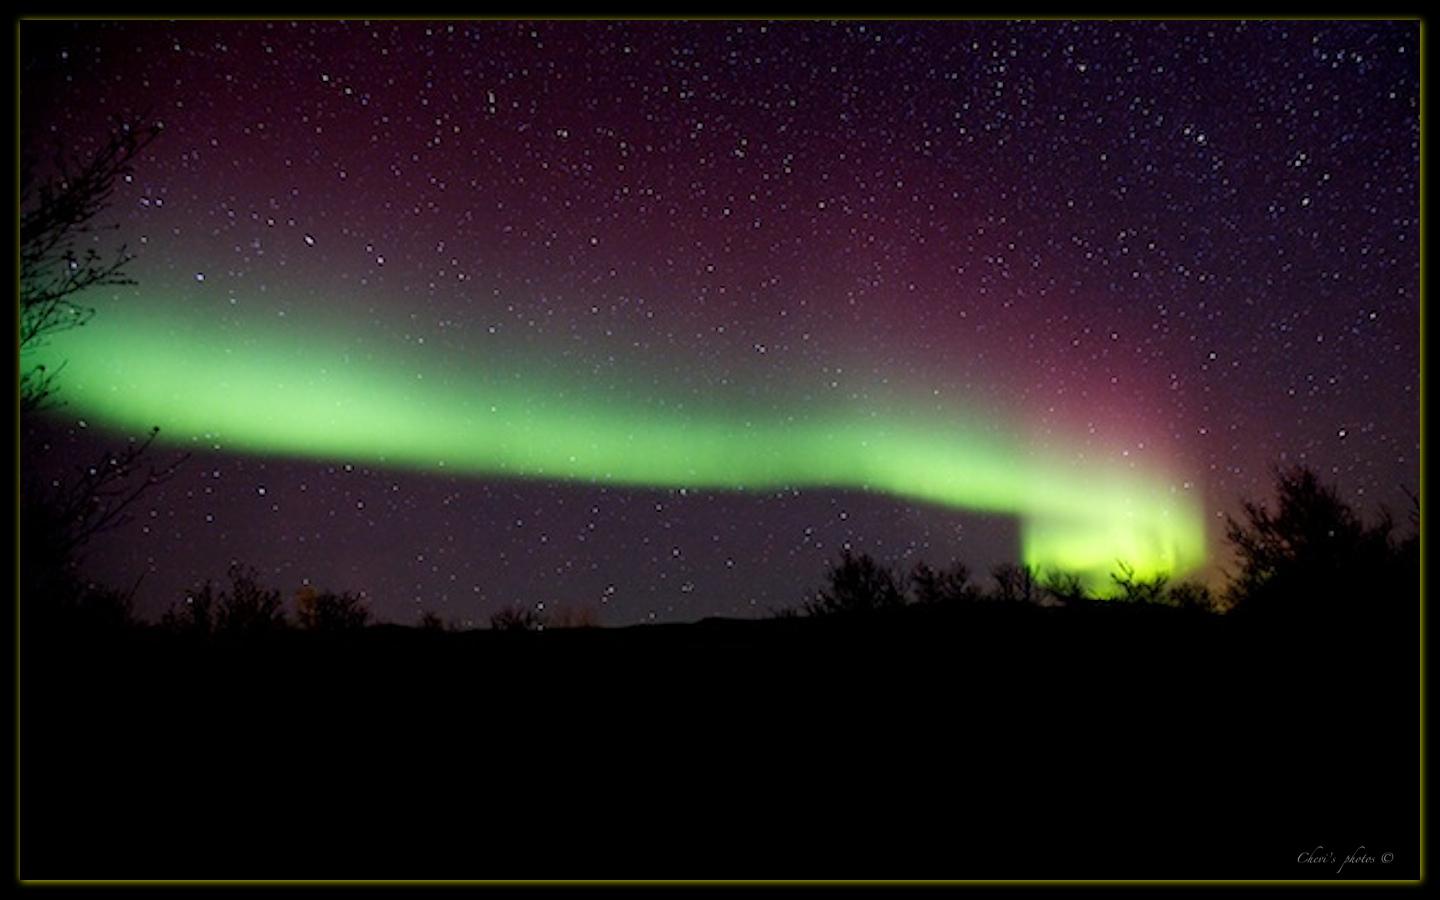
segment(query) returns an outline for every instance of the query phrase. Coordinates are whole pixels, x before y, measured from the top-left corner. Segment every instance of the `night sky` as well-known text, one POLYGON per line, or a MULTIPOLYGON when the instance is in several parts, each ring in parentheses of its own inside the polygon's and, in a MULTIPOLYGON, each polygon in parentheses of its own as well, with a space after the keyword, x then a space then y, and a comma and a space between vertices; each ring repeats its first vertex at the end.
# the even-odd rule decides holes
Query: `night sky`
POLYGON ((164 125, 107 211, 100 247, 129 246, 134 284, 78 297, 98 311, 89 325, 51 341, 64 406, 26 437, 22 466, 65 466, 159 426, 158 460, 191 453, 176 477, 144 494, 131 523, 92 542, 85 571, 102 583, 131 587, 148 619, 240 561, 289 598, 303 584, 365 594, 377 619, 413 625, 423 609, 477 627, 503 606, 590 609, 603 625, 759 615, 799 604, 845 547, 903 567, 963 560, 982 581, 997 562, 1070 563, 1102 581, 1111 558, 1223 585, 1225 514, 1271 496, 1275 466, 1309 464, 1366 513, 1387 505, 1404 525, 1420 475, 1420 22, 484 21, 21 22, 19 27, 21 149, 45 159, 57 144, 83 159, 111 133, 116 117, 147 116, 164 125))

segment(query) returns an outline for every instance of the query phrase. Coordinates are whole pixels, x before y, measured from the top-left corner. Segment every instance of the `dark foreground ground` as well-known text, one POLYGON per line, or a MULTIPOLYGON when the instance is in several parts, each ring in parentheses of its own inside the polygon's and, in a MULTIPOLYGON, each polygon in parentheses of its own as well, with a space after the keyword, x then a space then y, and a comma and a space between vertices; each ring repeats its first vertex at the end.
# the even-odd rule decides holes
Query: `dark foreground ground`
POLYGON ((1299 623, 1259 625, 1153 608, 1080 610, 978 607, 852 621, 790 620, 535 633, 442 633, 381 626, 350 635, 283 634, 263 641, 198 645, 151 633, 22 647, 19 792, 19 877, 29 879, 1199 879, 1412 879, 1420 877, 1419 636, 1299 623))

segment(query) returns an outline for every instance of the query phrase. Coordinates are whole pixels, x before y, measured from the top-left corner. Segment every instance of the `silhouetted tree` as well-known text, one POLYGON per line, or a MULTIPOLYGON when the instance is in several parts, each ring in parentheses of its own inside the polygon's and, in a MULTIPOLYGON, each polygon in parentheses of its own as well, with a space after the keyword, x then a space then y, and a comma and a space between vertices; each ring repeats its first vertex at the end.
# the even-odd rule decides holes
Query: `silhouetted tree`
POLYGON ((841 559, 830 566, 826 576, 827 584, 803 605, 806 614, 812 616, 842 613, 859 613, 900 607, 906 603, 903 583, 893 570, 877 561, 867 553, 855 554, 848 548, 842 552, 841 559))
POLYGON ((1326 615, 1348 610, 1379 614, 1387 607, 1418 599, 1418 552, 1411 553, 1409 541, 1395 542, 1391 517, 1382 510, 1379 522, 1369 526, 1340 496, 1336 488, 1321 481, 1315 472, 1303 466, 1277 472, 1277 494, 1275 510, 1252 500, 1243 501, 1243 521, 1227 516, 1227 536, 1236 549, 1239 565, 1227 592, 1237 614, 1326 615))
POLYGON ((288 627, 279 590, 265 588, 260 584, 258 573, 252 568, 234 562, 227 571, 230 582, 229 590, 217 590, 210 579, 162 616, 161 624, 169 630, 201 637, 213 635, 249 635, 275 632, 288 627))
POLYGON ((1146 579, 1137 576, 1134 567, 1123 562, 1118 562, 1118 571, 1111 573, 1111 579, 1121 591, 1114 599, 1120 602, 1158 604, 1165 602, 1167 594, 1166 589, 1169 579, 1169 574, 1159 574, 1146 579))
MULTIPOLYGON (((40 163, 32 156, 21 157, 19 240, 19 351, 23 354, 40 346, 48 336, 85 324, 95 311, 78 303, 75 296, 96 286, 132 284, 124 269, 133 258, 123 244, 108 255, 100 250, 94 237, 102 228, 95 220, 111 204, 116 184, 131 173, 133 159, 158 136, 159 126, 122 121, 101 149, 85 161, 76 161, 65 151, 57 151, 52 166, 42 174, 40 163)), ((50 401, 55 373, 36 363, 20 367, 19 402, 23 413, 44 408, 50 401)))
POLYGON ((229 591, 221 595, 217 608, 216 625, 218 631, 224 633, 262 633, 282 629, 288 626, 279 589, 265 589, 259 582, 258 573, 252 568, 233 563, 229 571, 231 586, 229 591))
MULTIPOLYGON (((130 509, 148 489, 173 477, 184 458, 160 466, 153 462, 148 453, 157 433, 153 431, 141 441, 132 440, 122 449, 105 452, 89 464, 72 469, 69 473, 46 477, 30 466, 22 453, 18 533, 21 607, 26 625, 45 627, 73 619, 83 603, 89 608, 89 619, 105 598, 128 604, 132 596, 122 592, 90 589, 79 574, 84 548, 95 536, 126 524, 131 518, 130 509)), ((121 615, 123 611, 117 608, 112 614, 121 615)))
POLYGON ((77 576, 83 548, 95 535, 128 521, 128 508, 150 487, 172 476, 184 458, 167 465, 155 465, 146 458, 158 430, 65 475, 41 474, 36 455, 49 452, 49 446, 30 438, 33 413, 54 406, 55 371, 25 358, 53 335, 85 324, 95 312, 77 301, 77 295, 94 287, 132 283, 124 269, 132 258, 123 245, 108 255, 100 247, 96 218, 110 205, 117 182, 130 175, 132 159, 156 137, 159 128, 125 121, 93 156, 80 163, 61 150, 44 170, 32 154, 21 156, 18 238, 19 283, 17 292, 18 406, 21 418, 19 533, 21 606, 24 625, 41 627, 82 616, 92 621, 101 607, 111 606, 105 617, 112 621, 133 621, 132 593, 89 587, 77 576))
POLYGON ((1042 580, 1041 589, 1045 595, 1068 607, 1076 607, 1095 602, 1095 598, 1090 593, 1078 575, 1061 571, 1053 571, 1046 574, 1042 580))
POLYGON ((199 589, 188 593, 179 604, 175 605, 161 615, 160 625, 167 630, 178 633, 202 637, 212 635, 216 628, 217 592, 213 582, 207 579, 199 589))
POLYGON ((508 606, 492 614, 489 621, 492 629, 498 631, 536 631, 545 629, 545 619, 541 614, 532 609, 516 606, 508 606))
POLYGON ((1205 584, 1192 581, 1185 581, 1171 585, 1166 593, 1166 602, 1176 608, 1209 612, 1221 612, 1225 608, 1220 598, 1205 584))
POLYGON ((944 570, 936 570, 921 560, 912 569, 909 581, 916 604, 943 604, 973 600, 977 592, 970 582, 969 568, 957 560, 944 570))
POLYGON ((69 636, 78 633, 95 634, 120 631, 143 624, 135 612, 134 589, 126 590, 77 580, 71 587, 55 596, 55 604, 37 609, 35 616, 28 624, 35 627, 38 633, 69 636))
POLYGON ((1032 603, 1037 601, 1038 578, 1035 570, 1027 565, 1022 566, 1011 563, 1001 563, 992 568, 992 576, 996 583, 995 599, 1003 602, 1032 603))
POLYGON ((335 593, 331 591, 318 591, 310 585, 305 585, 297 593, 295 600, 297 625, 303 629, 315 631, 335 631, 359 629, 364 627, 370 622, 370 611, 361 595, 350 593, 335 593))

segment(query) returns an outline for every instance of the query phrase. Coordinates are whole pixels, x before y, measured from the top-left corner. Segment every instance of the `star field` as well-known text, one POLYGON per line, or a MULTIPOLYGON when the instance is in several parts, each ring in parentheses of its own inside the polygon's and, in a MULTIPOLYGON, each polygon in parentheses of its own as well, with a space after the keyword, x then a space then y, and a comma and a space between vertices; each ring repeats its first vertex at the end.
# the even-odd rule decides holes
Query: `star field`
POLYGON ((22 149, 43 157, 57 141, 80 157, 107 137, 111 116, 148 116, 164 125, 110 208, 137 284, 80 298, 97 307, 58 386, 64 406, 26 441, 51 465, 159 425, 165 452, 193 454, 176 477, 146 494, 133 522, 94 541, 87 567, 97 580, 138 587, 141 612, 152 617, 238 560, 289 596, 302 584, 365 593, 379 618, 411 625, 423 609, 478 626, 498 607, 591 608, 605 625, 757 614, 798 602, 845 546, 899 564, 963 560, 978 574, 1032 552, 1017 506, 956 506, 889 489, 879 461, 908 474, 922 445, 965 468, 949 435, 1004 449, 981 458, 1046 499, 1123 482, 1138 509, 1163 500, 1196 511, 1207 551, 1192 575, 1221 583, 1224 514, 1269 492, 1275 465, 1311 465, 1363 509, 1404 512, 1420 478, 1419 22, 550 21, 22 22, 19 65, 22 149), (616 477, 508 456, 466 461, 476 442, 458 420, 502 416, 508 433, 566 418, 582 436, 534 443, 583 462, 587 443, 694 469, 652 480, 616 477), (736 486, 707 481, 683 435, 734 459, 757 448, 802 461, 736 486), (800 440, 821 426, 882 448, 839 475, 804 477, 836 457, 800 440), (128 347, 133 372, 156 373, 167 398, 141 406, 135 378, 105 401, 96 367, 121 365, 128 347), (235 413, 248 403, 303 430, 299 443, 251 442, 235 413), (341 444, 339 428, 303 402, 314 384, 335 387, 364 437, 341 444), (663 450, 632 451, 645 422, 677 430, 663 450), (452 449, 403 451, 433 429, 452 449), (603 436, 621 410, 629 438, 603 436))

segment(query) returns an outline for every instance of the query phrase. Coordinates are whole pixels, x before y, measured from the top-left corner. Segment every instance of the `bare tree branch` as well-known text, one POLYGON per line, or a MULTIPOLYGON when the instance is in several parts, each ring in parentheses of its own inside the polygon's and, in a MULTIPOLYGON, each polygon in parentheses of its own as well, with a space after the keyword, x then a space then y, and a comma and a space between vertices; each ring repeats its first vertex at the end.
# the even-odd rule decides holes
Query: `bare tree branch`
POLYGON ((187 453, 164 465, 155 465, 146 456, 159 431, 155 427, 141 440, 132 442, 120 452, 107 452, 80 470, 77 478, 69 481, 56 480, 47 485, 29 484, 25 501, 28 507, 47 510, 46 517, 51 524, 46 536, 52 543, 52 550, 71 558, 94 536, 131 522, 130 509, 145 491, 172 478, 188 458, 187 453))
MULTIPOLYGON (((124 271, 133 256, 123 244, 108 255, 99 248, 99 233, 118 227, 97 225, 95 220, 111 204, 117 184, 132 173, 132 162, 159 134, 159 126, 123 122, 97 154, 79 166, 62 151, 57 151, 54 174, 38 178, 34 160, 22 161, 19 231, 19 349, 22 354, 43 344, 48 336, 84 325, 94 314, 93 308, 77 303, 75 296, 90 288, 134 283, 124 271)), ((35 364, 20 371, 20 407, 23 413, 47 407, 53 397, 56 372, 35 364)))

